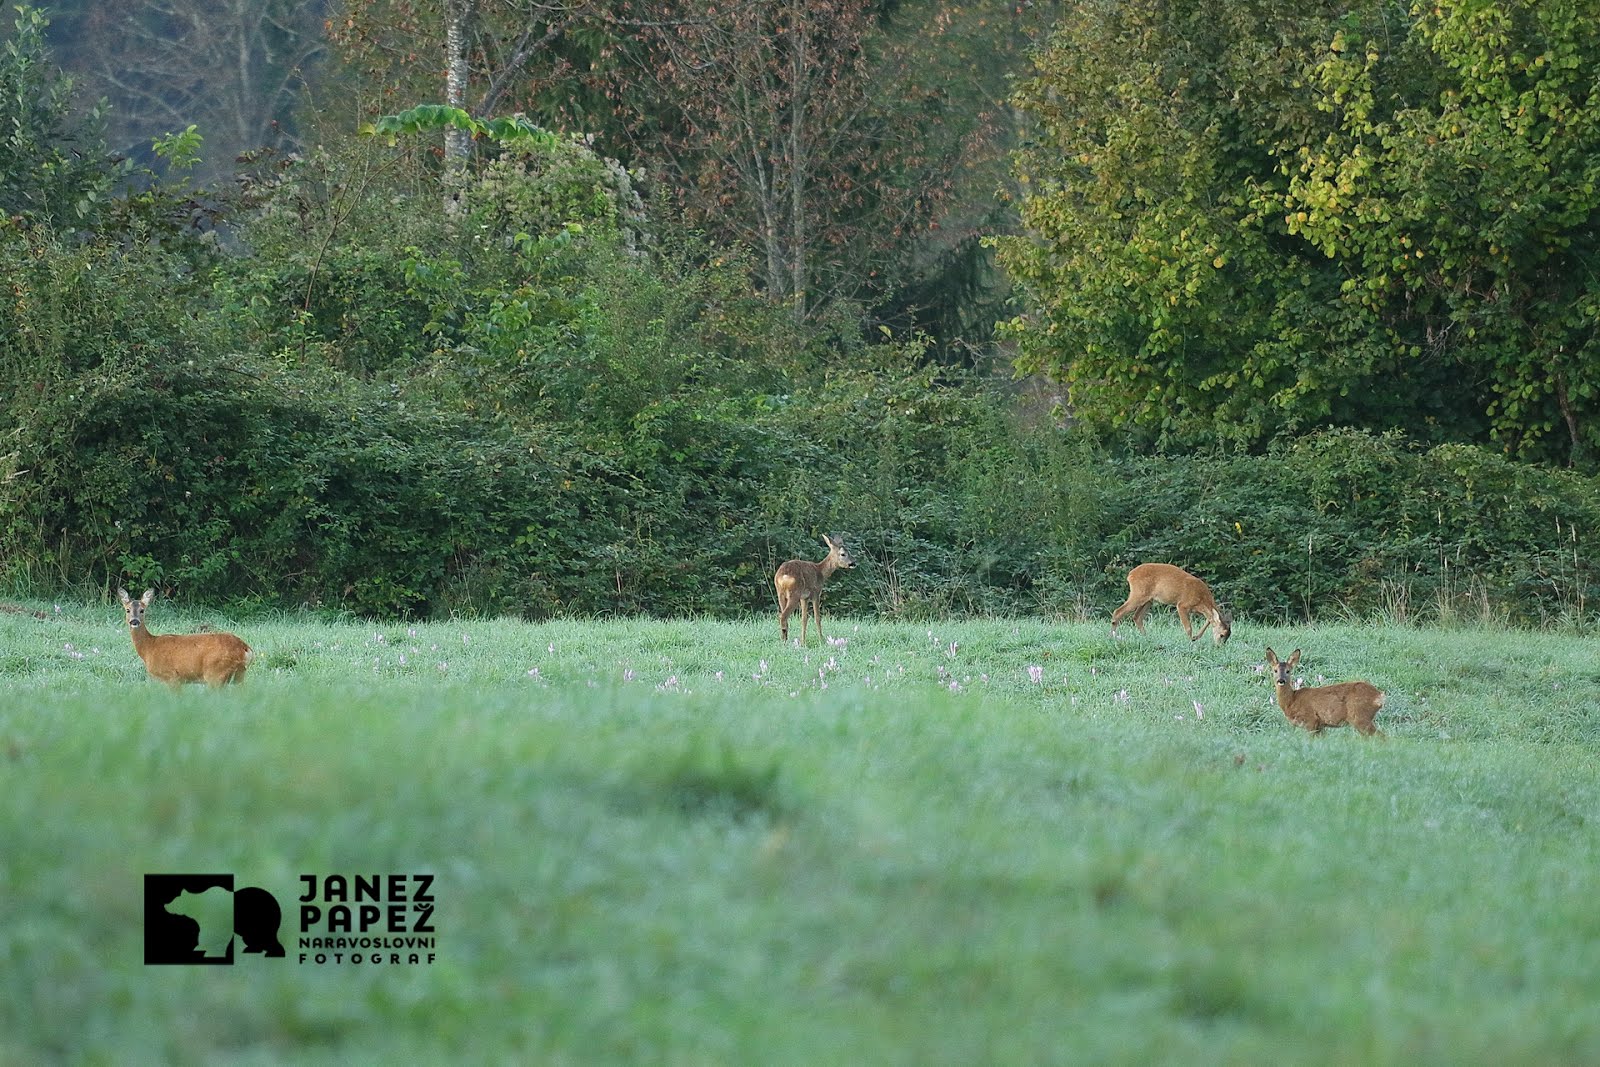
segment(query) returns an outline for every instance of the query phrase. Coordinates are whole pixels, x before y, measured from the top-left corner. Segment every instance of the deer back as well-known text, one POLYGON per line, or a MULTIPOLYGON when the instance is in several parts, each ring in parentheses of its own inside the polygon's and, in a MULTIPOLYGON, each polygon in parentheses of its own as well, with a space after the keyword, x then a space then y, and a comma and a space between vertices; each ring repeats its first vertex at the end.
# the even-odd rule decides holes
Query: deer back
POLYGON ((1279 703, 1287 716, 1297 721, 1332 726, 1340 726, 1350 723, 1370 722, 1371 718, 1383 705, 1385 695, 1370 683, 1363 681, 1353 681, 1325 686, 1293 690, 1287 685, 1278 686, 1279 703))
POLYGON ((819 597, 825 578, 821 564, 799 559, 786 562, 779 567, 774 576, 775 586, 781 591, 807 598, 819 597))
POLYGON ((781 597, 785 594, 798 596, 808 599, 819 599, 823 585, 836 569, 854 567, 854 561, 841 536, 835 537, 824 535, 823 540, 830 550, 828 556, 820 562, 798 559, 790 560, 780 565, 774 575, 774 584, 781 597))
POLYGON ((136 640, 135 644, 150 676, 163 682, 204 682, 215 685, 242 675, 251 657, 250 647, 234 634, 221 632, 181 635, 177 634, 153 635, 146 630, 143 643, 136 640))
POLYGON ((1162 563, 1147 563, 1134 567, 1128 575, 1129 587, 1142 598, 1149 598, 1164 604, 1175 605, 1180 604, 1214 614, 1217 609, 1214 597, 1208 585, 1201 579, 1176 566, 1162 563))

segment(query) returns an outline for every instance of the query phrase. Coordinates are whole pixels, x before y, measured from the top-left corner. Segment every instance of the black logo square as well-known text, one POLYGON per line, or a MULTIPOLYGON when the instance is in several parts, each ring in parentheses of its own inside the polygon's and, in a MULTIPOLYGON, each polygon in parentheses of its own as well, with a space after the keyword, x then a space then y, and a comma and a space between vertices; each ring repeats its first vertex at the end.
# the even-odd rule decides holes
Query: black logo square
POLYGON ((249 886, 235 891, 232 874, 145 874, 145 964, 233 965, 235 937, 239 938, 244 953, 283 958, 285 951, 277 937, 282 911, 274 895, 263 889, 249 886))

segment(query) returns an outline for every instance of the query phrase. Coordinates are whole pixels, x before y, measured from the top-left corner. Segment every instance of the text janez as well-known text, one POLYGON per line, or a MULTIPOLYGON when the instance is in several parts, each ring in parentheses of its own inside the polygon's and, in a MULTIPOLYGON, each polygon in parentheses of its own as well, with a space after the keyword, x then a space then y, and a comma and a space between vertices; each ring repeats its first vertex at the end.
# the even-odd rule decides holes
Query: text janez
MULTIPOLYGON (((341 876, 300 875, 304 891, 300 897, 301 949, 431 949, 435 947, 433 875, 373 875, 341 876), (361 937, 304 935, 336 935, 357 934, 361 937)), ((435 954, 410 952, 387 959, 381 950, 350 954, 350 963, 433 963, 435 954)), ((345 963, 345 952, 331 955, 331 963, 345 963)), ((317 963, 330 962, 330 955, 321 952, 314 958, 317 963)), ((312 961, 302 952, 301 963, 312 961)))

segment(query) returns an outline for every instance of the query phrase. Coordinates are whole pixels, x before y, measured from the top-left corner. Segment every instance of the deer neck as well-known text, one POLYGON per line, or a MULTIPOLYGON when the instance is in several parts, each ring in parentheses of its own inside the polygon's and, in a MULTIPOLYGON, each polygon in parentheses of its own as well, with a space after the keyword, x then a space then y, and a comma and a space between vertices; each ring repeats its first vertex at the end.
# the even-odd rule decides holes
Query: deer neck
POLYGON ((1287 711, 1292 705, 1295 691, 1289 682, 1275 682, 1275 690, 1277 701, 1281 709, 1287 711))
POLYGON ((142 622, 137 628, 130 625, 129 629, 133 644, 137 652, 141 654, 154 642, 157 635, 151 634, 142 622))
POLYGON ((840 566, 839 562, 835 557, 831 555, 817 565, 824 580, 831 578, 831 576, 840 566))

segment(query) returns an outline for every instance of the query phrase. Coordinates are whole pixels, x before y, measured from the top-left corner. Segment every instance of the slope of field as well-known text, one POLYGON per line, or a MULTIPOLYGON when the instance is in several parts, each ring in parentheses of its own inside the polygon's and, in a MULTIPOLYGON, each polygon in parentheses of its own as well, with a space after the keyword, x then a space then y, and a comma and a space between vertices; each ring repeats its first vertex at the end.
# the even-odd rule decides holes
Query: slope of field
POLYGON ((114 607, 30 604, 0 621, 0 1063, 439 1062, 628 1063, 1597 1062, 1600 1058, 1600 774, 1600 666, 1592 639, 1520 632, 1362 627, 1256 628, 1241 620, 1226 648, 1186 641, 1168 612, 1113 642, 1104 626, 998 621, 905 625, 829 618, 830 645, 781 647, 774 622, 471 622, 418 626, 184 617, 158 602, 149 620, 158 633, 207 622, 235 628, 259 653, 242 688, 173 692, 146 679, 114 607), (285 959, 238 957, 232 967, 143 965, 145 873, 229 872, 282 902, 285 959), (432 964, 300 961, 300 875, 430 874, 437 942, 432 964), (1342 729, 1311 738, 1283 721, 1261 663, 1263 646, 1303 650, 1308 684, 1364 676, 1391 694, 1375 741, 1342 729))

